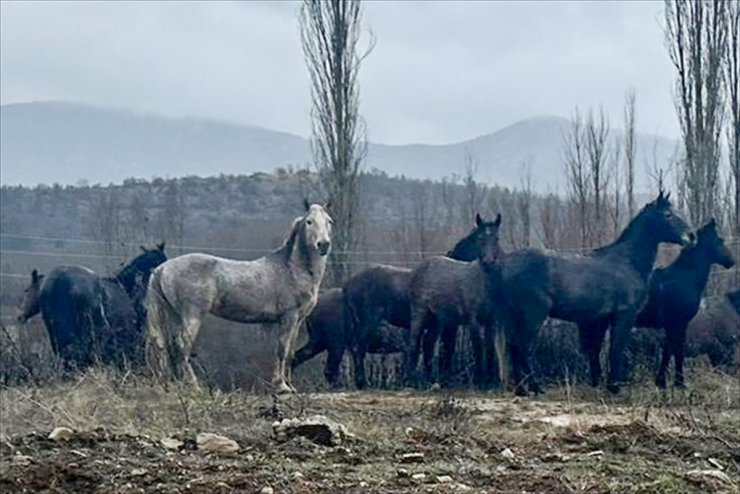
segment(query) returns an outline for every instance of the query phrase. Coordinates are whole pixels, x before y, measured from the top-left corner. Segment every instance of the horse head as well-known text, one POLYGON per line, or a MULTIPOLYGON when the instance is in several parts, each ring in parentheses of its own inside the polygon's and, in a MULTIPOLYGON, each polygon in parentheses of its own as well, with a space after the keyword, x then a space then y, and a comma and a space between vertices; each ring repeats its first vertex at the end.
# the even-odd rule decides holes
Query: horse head
POLYGON ((139 289, 145 287, 152 271, 167 260, 165 252, 165 243, 163 242, 151 249, 141 246, 140 248, 142 252, 135 258, 122 268, 116 277, 130 295, 134 293, 139 289))
POLYGON ((715 219, 712 218, 709 222, 700 228, 697 232, 697 246, 707 257, 710 262, 718 264, 727 269, 731 268, 735 265, 735 261, 729 248, 728 248, 719 232, 715 219))
POLYGON ((318 251, 319 255, 323 257, 329 254, 331 246, 331 239, 333 220, 327 211, 330 206, 330 202, 323 206, 318 204, 309 204, 307 200, 305 202, 306 213, 298 222, 296 227, 301 229, 304 244, 312 250, 318 251))
POLYGON ((45 275, 39 274, 35 268, 31 274, 31 282, 28 287, 24 290, 24 294, 21 302, 19 306, 19 314, 16 321, 20 324, 24 324, 26 321, 40 312, 40 305, 39 303, 42 283, 45 275))
POLYGON ((670 199, 670 192, 664 195, 662 190, 656 199, 645 206, 638 216, 644 223, 650 233, 658 242, 662 242, 683 245, 689 245, 695 243, 695 237, 685 220, 673 211, 670 199))
POLYGON ((446 256, 456 260, 468 262, 478 259, 485 265, 493 265, 501 254, 499 243, 499 230, 501 223, 501 216, 499 213, 494 221, 486 221, 477 213, 475 219, 475 224, 470 233, 460 240, 446 256))
POLYGON ((502 220, 500 212, 494 221, 486 221, 478 214, 476 214, 476 226, 475 228, 478 251, 478 258, 483 266, 494 266, 502 255, 499 239, 499 232, 502 220))

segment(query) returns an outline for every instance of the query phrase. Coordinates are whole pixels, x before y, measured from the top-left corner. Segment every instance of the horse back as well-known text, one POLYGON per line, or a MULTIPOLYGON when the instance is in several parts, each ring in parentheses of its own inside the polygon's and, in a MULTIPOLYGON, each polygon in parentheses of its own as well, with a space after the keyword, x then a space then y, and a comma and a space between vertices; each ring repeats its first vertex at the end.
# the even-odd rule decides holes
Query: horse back
POLYGON ((408 289, 412 271, 406 268, 379 265, 370 267, 362 271, 348 280, 344 287, 345 298, 350 310, 359 318, 373 313, 391 324, 402 327, 409 327, 409 320, 408 289))

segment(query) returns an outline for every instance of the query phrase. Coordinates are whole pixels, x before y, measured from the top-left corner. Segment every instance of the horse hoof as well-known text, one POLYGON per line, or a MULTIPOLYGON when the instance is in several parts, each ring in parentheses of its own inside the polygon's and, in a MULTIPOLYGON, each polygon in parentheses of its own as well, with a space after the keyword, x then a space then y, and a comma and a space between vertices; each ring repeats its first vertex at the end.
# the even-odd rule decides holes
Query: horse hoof
POLYGON ((620 385, 613 383, 609 383, 606 387, 608 391, 612 393, 613 394, 618 394, 620 391, 620 385))
POLYGON ((519 386, 515 388, 515 395, 520 397, 527 396, 527 392, 523 387, 519 386))
POLYGON ((275 394, 279 395, 292 394, 296 393, 295 389, 290 386, 286 383, 282 382, 275 386, 275 391, 274 389, 275 394))
POLYGON ((665 379, 657 378, 656 377, 655 383, 658 388, 665 390, 667 387, 667 383, 665 379))

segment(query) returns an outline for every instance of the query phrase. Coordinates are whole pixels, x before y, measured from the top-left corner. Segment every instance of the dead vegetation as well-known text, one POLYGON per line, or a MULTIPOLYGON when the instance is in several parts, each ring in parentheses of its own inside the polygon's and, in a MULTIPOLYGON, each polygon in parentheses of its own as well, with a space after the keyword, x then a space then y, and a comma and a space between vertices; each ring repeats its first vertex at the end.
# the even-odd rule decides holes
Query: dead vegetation
POLYGON ((145 377, 94 369, 76 379, 43 385, 4 386, 0 391, 0 489, 5 492, 257 492, 268 486, 277 492, 737 492, 740 483, 740 385, 736 378, 707 371, 693 373, 692 391, 660 393, 650 386, 633 386, 616 399, 598 390, 562 385, 537 398, 517 399, 506 393, 388 391, 303 394, 274 403, 270 396, 241 392, 199 392, 183 387, 170 387, 168 391, 145 377), (345 426, 352 437, 335 447, 321 446, 301 437, 279 443, 272 434, 275 417, 305 417, 319 413, 345 426), (216 433, 237 441, 239 451, 219 454, 200 450, 194 437, 201 432, 216 433), (62 425, 75 431, 67 440, 48 440, 49 431, 62 425))

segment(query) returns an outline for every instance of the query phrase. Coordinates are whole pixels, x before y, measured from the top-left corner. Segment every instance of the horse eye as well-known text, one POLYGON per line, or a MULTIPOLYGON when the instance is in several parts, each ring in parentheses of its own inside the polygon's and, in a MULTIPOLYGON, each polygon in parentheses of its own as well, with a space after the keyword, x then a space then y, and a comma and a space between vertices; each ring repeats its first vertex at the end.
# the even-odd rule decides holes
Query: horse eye
POLYGON ((312 221, 310 220, 308 220, 306 221, 307 225, 311 225, 312 223, 312 221))

